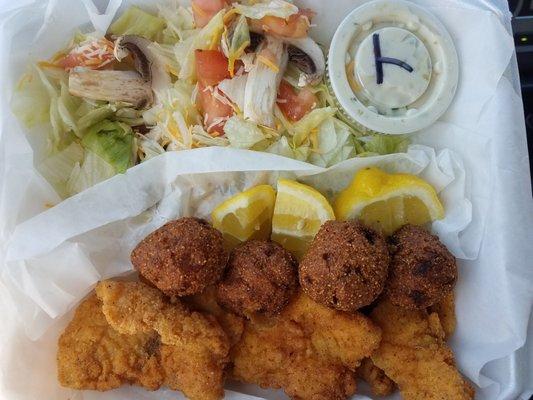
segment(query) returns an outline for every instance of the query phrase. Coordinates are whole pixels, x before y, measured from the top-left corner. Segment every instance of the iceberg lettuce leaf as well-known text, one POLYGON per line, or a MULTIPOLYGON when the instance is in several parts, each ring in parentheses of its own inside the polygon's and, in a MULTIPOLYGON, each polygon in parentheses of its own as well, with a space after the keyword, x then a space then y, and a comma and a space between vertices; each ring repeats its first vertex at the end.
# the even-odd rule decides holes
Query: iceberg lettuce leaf
POLYGON ((266 139, 266 137, 260 128, 254 123, 250 121, 246 121, 240 117, 236 116, 232 116, 226 123, 224 127, 224 131, 226 136, 229 141, 231 147, 243 149, 251 149, 253 146, 266 139))
POLYGON ((109 27, 108 32, 113 35, 135 35, 142 36, 150 40, 155 40, 158 36, 162 34, 163 30, 166 26, 165 20, 148 13, 135 6, 131 6, 109 27))
POLYGON ((280 18, 287 19, 292 15, 298 13, 298 7, 297 7, 289 2, 281 0, 271 0, 269 1, 264 1, 251 5, 247 5, 235 3, 234 7, 238 13, 252 19, 261 19, 267 16, 271 16, 280 18))
POLYGON ((42 161, 37 168, 40 172, 56 190, 60 196, 64 197, 68 196, 67 183, 71 175, 72 170, 77 164, 81 163, 84 157, 84 150, 82 146, 75 142, 73 142, 64 149, 53 154, 42 161))
POLYGON ((337 109, 332 107, 327 107, 323 108, 319 108, 313 110, 292 126, 294 144, 298 146, 302 145, 309 137, 313 130, 317 128, 326 120, 336 114, 337 109))
POLYGON ((100 157, 112 166, 117 173, 124 173, 129 167, 133 165, 133 149, 134 139, 131 127, 123 123, 104 120, 93 126, 88 130, 82 140, 82 145, 87 149, 100 157))
POLYGON ((362 144, 364 155, 382 155, 405 152, 410 142, 409 138, 403 135, 394 135, 374 134, 370 136, 360 137, 359 140, 362 144))
POLYGON ((77 163, 72 170, 66 186, 66 189, 69 195, 74 195, 83 191, 95 185, 116 175, 116 172, 114 167, 96 154, 92 152, 88 151, 85 155, 84 159, 82 163, 77 163))

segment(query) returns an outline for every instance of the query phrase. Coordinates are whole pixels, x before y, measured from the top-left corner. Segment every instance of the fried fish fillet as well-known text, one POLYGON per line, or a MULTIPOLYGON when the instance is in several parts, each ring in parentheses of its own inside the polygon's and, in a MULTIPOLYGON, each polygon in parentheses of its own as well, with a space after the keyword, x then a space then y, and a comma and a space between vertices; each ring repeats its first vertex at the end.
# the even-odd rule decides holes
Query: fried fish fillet
POLYGON ((244 330, 244 318, 243 318, 225 310, 218 305, 216 297, 216 286, 210 286, 205 291, 200 294, 188 297, 185 300, 187 304, 193 309, 204 313, 208 313, 214 316, 230 340, 230 345, 233 346, 240 341, 244 330))
POLYGON ((370 358, 366 358, 361 362, 361 366, 358 368, 357 373, 358 376, 369 384, 371 388, 373 394, 377 396, 387 396, 391 394, 395 391, 396 387, 395 383, 388 377, 386 375, 384 371, 375 366, 375 365, 370 358))
POLYGON ((374 352, 371 357, 376 366, 384 371, 386 375, 396 382, 404 400, 440 400, 444 399, 467 400, 474 398, 474 390, 456 369, 453 354, 444 341, 445 333, 441 325, 438 315, 434 313, 429 314, 425 311, 403 309, 393 305, 387 301, 383 301, 371 312, 371 318, 382 330, 382 341, 379 349, 374 352))
POLYGON ((154 391, 163 385, 175 390, 181 390, 191 400, 217 400, 223 397, 224 370, 229 358, 229 341, 223 330, 212 316, 191 311, 180 302, 169 304, 158 290, 137 282, 120 282, 106 281, 99 284, 96 289, 97 296, 92 296, 79 307, 74 318, 59 340, 58 360, 59 378, 62 385, 78 389, 89 389, 108 390, 127 384, 139 385, 154 391))
POLYGON ((440 322, 445 333, 445 338, 449 339, 454 332, 456 327, 455 302, 454 295, 453 293, 449 293, 438 303, 429 308, 429 313, 436 313, 439 317, 440 322))
POLYGON ((333 310, 316 303, 304 294, 299 293, 276 319, 257 319, 247 322, 242 339, 235 347, 233 358, 233 376, 240 381, 257 384, 265 388, 281 388, 294 400, 345 400, 356 392, 355 371, 363 358, 368 357, 380 344, 380 330, 368 319, 359 313, 349 314, 333 310))
POLYGON ((180 302, 168 303, 159 291, 137 282, 123 282, 105 281, 96 286, 96 293, 103 303, 102 310, 109 324, 118 332, 132 335, 143 333, 157 332, 161 338, 160 361, 165 374, 164 384, 173 390, 181 390, 188 398, 202 400, 219 399, 223 397, 224 369, 228 359, 230 346, 228 338, 213 316, 191 311, 180 302))
POLYGON ((103 391, 117 388, 124 384, 131 384, 141 386, 154 391, 163 384, 165 375, 159 360, 159 336, 154 332, 126 335, 120 333, 111 328, 102 312, 102 304, 94 293, 79 305, 72 320, 59 339, 57 357, 59 382, 63 386, 75 389, 87 389, 103 391))

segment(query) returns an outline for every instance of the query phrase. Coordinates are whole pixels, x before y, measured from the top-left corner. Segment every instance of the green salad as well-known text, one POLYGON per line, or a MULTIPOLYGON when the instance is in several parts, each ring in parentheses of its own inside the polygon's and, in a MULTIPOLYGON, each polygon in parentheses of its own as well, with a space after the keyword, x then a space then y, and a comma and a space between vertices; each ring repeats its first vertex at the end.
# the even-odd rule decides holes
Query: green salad
POLYGON ((76 33, 68 45, 49 60, 35 63, 20 80, 12 100, 13 111, 27 127, 46 127, 48 152, 39 169, 62 196, 68 197, 144 161, 168 151, 177 151, 209 146, 222 146, 268 152, 326 167, 353 157, 403 152, 408 144, 406 137, 382 135, 365 130, 344 117, 338 109, 325 81, 326 64, 323 49, 308 35, 315 13, 283 0, 246 1, 232 2, 224 0, 192 0, 191 7, 182 7, 176 2, 161 4, 156 14, 132 6, 116 19, 105 35, 92 32, 76 33))

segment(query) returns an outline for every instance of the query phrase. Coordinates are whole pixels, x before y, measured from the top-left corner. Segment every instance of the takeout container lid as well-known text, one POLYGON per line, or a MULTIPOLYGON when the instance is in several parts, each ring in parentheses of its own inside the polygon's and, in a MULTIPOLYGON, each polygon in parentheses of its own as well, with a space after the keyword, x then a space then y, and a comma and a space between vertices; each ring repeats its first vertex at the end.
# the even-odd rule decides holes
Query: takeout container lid
POLYGON ((368 129, 387 134, 403 134, 418 131, 434 123, 448 108, 455 95, 458 81, 458 58, 451 36, 441 22, 425 9, 408 1, 374 0, 355 9, 342 22, 334 35, 328 55, 328 84, 336 96, 339 107, 348 118, 368 129), (397 63, 401 61, 401 65, 390 63, 391 58, 397 63))

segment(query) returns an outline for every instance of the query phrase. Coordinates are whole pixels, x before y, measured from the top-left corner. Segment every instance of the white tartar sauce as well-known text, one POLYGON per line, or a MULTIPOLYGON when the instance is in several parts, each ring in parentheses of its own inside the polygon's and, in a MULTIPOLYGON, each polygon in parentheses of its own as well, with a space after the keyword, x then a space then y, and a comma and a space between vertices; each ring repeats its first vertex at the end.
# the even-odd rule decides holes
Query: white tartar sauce
POLYGON ((452 39, 442 24, 431 14, 419 6, 406 1, 374 0, 354 10, 340 25, 332 41, 328 59, 328 77, 330 85, 343 112, 353 120, 366 128, 388 134, 402 134, 418 131, 432 124, 446 111, 454 97, 458 81, 458 59, 452 39))

